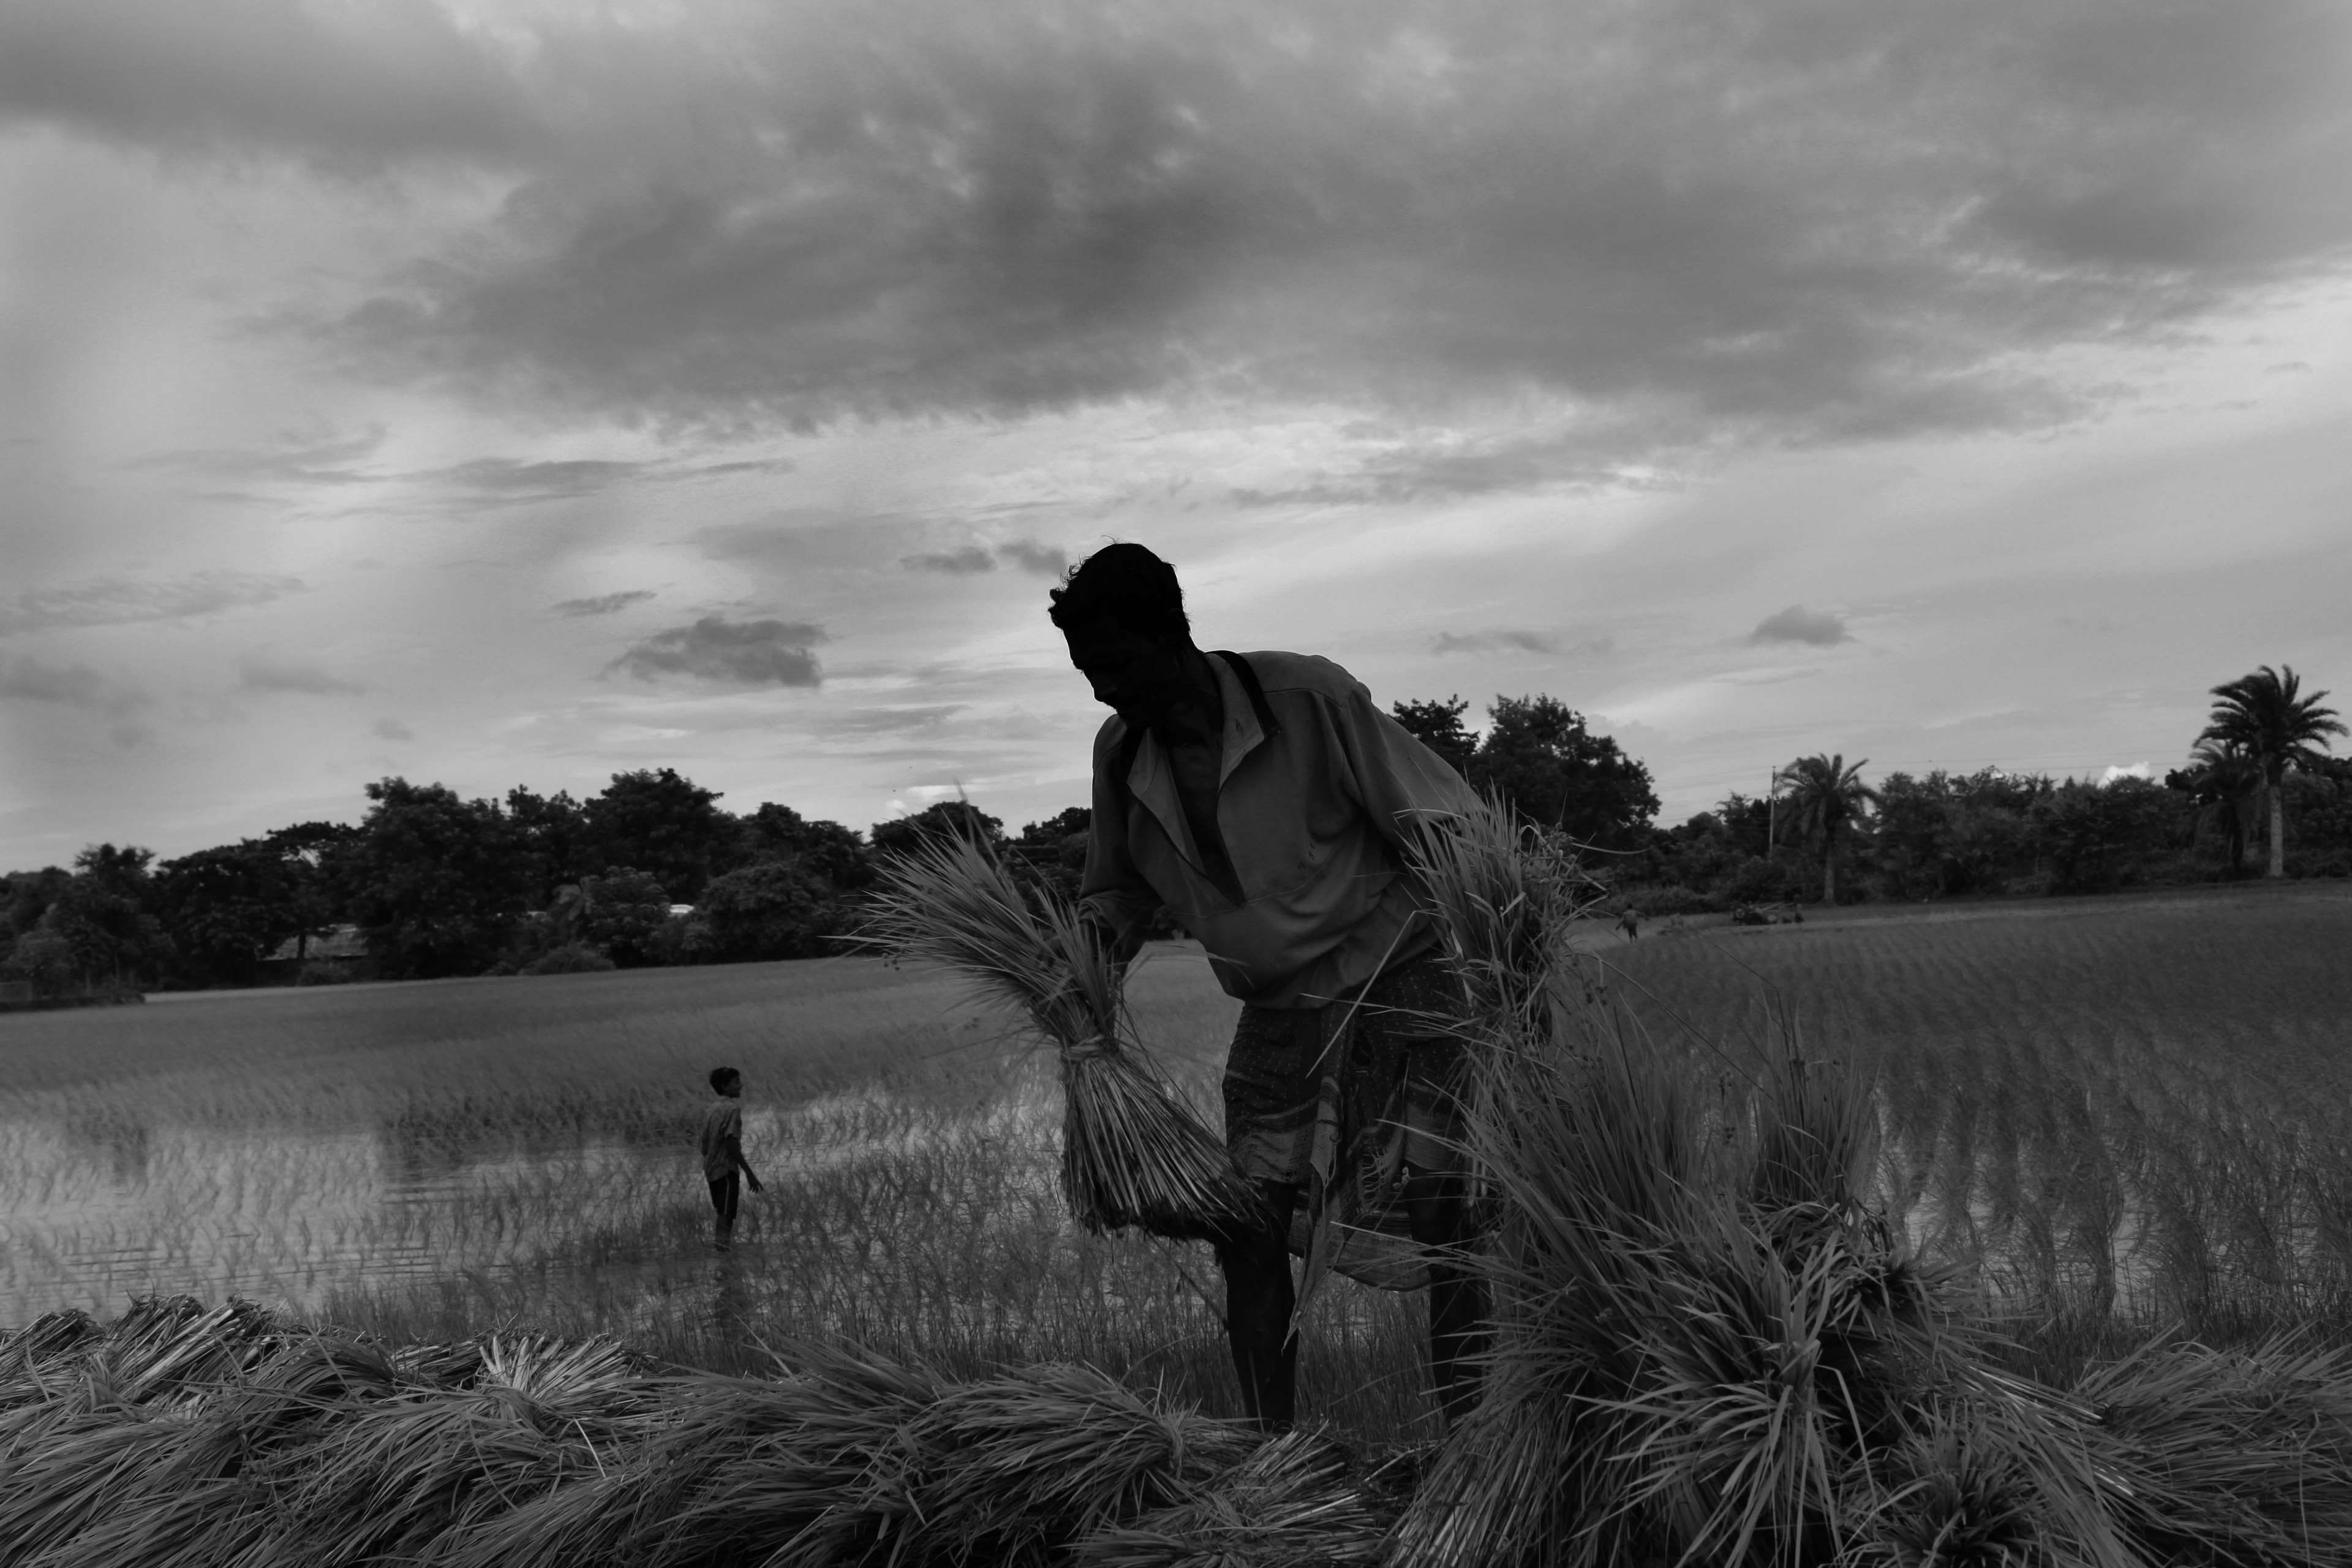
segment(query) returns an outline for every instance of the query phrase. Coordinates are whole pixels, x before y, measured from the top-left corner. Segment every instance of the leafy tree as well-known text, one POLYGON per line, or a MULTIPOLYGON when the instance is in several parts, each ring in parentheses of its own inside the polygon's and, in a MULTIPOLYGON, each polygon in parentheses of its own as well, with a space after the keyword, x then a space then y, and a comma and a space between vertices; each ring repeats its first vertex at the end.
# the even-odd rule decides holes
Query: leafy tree
POLYGON ((565 790, 544 797, 524 786, 516 786, 506 796, 506 813, 522 843, 525 864, 526 897, 534 908, 549 908, 560 889, 602 868, 605 862, 597 849, 585 809, 565 790))
POLYGON ((785 860, 823 879, 836 892, 850 892, 867 885, 872 879, 871 855, 866 843, 855 830, 830 820, 806 820, 787 805, 764 802, 756 811, 740 820, 736 855, 739 866, 785 860))
POLYGON ((579 883, 571 924, 577 938, 605 952, 615 964, 624 968, 643 966, 658 962, 659 938, 670 917, 670 898, 651 874, 623 867, 604 875, 587 877, 579 883))
POLYGON ((1489 710, 1490 724, 1471 760, 1467 773, 1471 783, 1499 791, 1530 821, 1564 830, 1576 841, 1606 848, 1632 848, 1642 843, 1659 806, 1648 771, 1641 763, 1624 755, 1612 738, 1591 734, 1582 717, 1553 698, 1540 695, 1530 698, 1498 698, 1489 710))
POLYGON ((169 961, 173 945, 151 909, 154 892, 149 870, 152 852, 141 847, 101 844, 85 848, 76 857, 73 873, 42 912, 35 930, 63 940, 70 952, 72 969, 82 984, 130 988, 159 974, 169 961))
POLYGON ((1003 843, 1003 822, 961 800, 939 802, 909 816, 875 824, 867 835, 877 857, 906 853, 928 837, 949 836, 970 838, 992 848, 1003 843))
POLYGON ((2210 689, 2217 700, 2199 741, 2236 745, 2260 767, 2270 802, 2270 854, 2267 876, 2284 877, 2284 779, 2288 771, 2325 772, 2329 760, 2324 752, 2327 736, 2348 733, 2334 710, 2321 705, 2326 690, 2301 697, 2299 679, 2291 666, 2265 667, 2210 689))
POLYGON ((341 883, 334 868, 337 857, 358 837, 359 829, 346 824, 313 821, 271 830, 264 838, 282 855, 290 887, 290 916, 298 940, 298 958, 307 958, 309 939, 320 935, 346 916, 341 883))
POLYGON ((2178 814, 2170 791, 2148 780, 2125 776, 2104 784, 2069 780, 2035 803, 2032 814, 2040 847, 2051 864, 2053 891, 2072 892, 2100 891, 2140 880, 2147 862, 2164 849, 2178 814))
POLYGON ((52 865, 36 871, 13 872, 0 878, 0 939, 14 939, 32 931, 73 878, 70 870, 52 865))
POLYGON ((200 984, 251 984, 257 981, 260 962, 299 930, 292 860, 277 847, 265 840, 249 839, 198 851, 161 864, 153 879, 156 913, 175 948, 184 978, 200 984))
POLYGON ((1391 714, 1400 725, 1466 777, 1478 745, 1478 738, 1465 728, 1461 719, 1469 704, 1456 694, 1442 701, 1410 701, 1392 704, 1391 714))
POLYGON ((441 784, 416 785, 396 777, 372 783, 365 790, 372 805, 355 837, 334 859, 352 918, 384 973, 394 977, 426 977, 478 973, 495 957, 523 905, 530 868, 525 844, 497 803, 488 800, 465 801, 441 784))
POLYGON ((1823 900, 1833 905, 1836 901, 1835 866, 1839 837, 1866 816, 1868 808, 1881 798, 1878 791, 1861 783, 1860 773, 1867 759, 1847 767, 1841 753, 1832 756, 1816 755, 1799 758, 1775 774, 1775 784, 1788 789, 1788 821, 1794 837, 1819 840, 1822 847, 1823 900))
POLYGON ((718 793, 698 787, 670 768, 615 773, 604 791, 585 805, 584 816, 598 863, 590 869, 625 865, 650 872, 678 901, 697 902, 714 868, 714 861, 725 853, 738 832, 733 819, 717 807, 718 793))
POLYGON ((824 882, 787 861, 767 861, 728 873, 709 882, 694 917, 708 931, 710 954, 726 962, 810 957, 826 951, 825 940, 842 928, 842 911, 828 897, 824 882))
POLYGON ((1081 884, 1090 835, 1091 807, 1071 806, 1045 819, 1025 825, 1011 845, 1020 859, 1038 879, 1074 900, 1081 884))
POLYGON ((47 997, 63 994, 71 989, 77 977, 77 960, 73 943, 57 931, 37 926, 16 938, 0 964, 0 975, 29 983, 37 995, 47 997))
POLYGON ((2202 740, 2192 752, 2190 768, 2168 772, 2164 786, 2187 797, 2194 814, 2192 829, 2200 834, 2208 824, 2220 826, 2225 834, 2232 876, 2243 871, 2249 818, 2258 809, 2265 785, 2260 763, 2235 742, 2202 740))

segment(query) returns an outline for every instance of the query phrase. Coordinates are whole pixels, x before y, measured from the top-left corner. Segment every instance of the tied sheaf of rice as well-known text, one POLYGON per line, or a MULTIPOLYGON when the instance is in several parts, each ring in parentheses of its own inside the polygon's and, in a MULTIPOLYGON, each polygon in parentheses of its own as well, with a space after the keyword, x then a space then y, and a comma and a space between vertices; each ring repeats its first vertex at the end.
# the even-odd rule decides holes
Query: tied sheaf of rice
POLYGON ((975 843, 960 837, 928 840, 887 867, 863 940, 898 956, 949 967, 972 984, 983 998, 1025 1019, 1057 1048, 1066 1098, 1061 1176, 1073 1216, 1097 1231, 1136 1226, 1169 1238, 1212 1237, 1256 1215, 1258 1199, 1234 1167, 1224 1148, 1160 1074, 1138 1041, 1122 1001, 1122 975, 1090 923, 1049 888, 1024 888, 1003 863, 975 843))

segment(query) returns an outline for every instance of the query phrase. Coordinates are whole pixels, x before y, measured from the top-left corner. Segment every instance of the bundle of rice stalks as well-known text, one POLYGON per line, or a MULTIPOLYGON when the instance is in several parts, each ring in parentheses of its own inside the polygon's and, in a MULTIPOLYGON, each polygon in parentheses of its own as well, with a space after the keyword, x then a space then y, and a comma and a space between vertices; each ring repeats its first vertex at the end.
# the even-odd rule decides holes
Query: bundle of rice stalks
POLYGON ((686 1402, 677 1425, 650 1444, 640 1472, 655 1483, 641 1499, 640 1521, 621 1561, 668 1568, 719 1562, 759 1562, 777 1568, 884 1559, 877 1548, 888 1515, 869 1506, 877 1479, 902 1475, 906 1466, 905 1428, 939 1397, 941 1384, 928 1370, 835 1350, 800 1349, 794 1375, 777 1381, 697 1376, 675 1386, 686 1402))
POLYGON ((1050 1364, 1016 1369, 989 1380, 950 1389, 905 1429, 911 1468, 875 1488, 871 1505, 897 1515, 884 1535, 898 1534, 903 1562, 942 1567, 977 1562, 1045 1568, 1087 1531, 1186 1500, 1196 1485, 1242 1461, 1256 1442, 1245 1429, 1182 1410, 1163 1410, 1094 1368, 1050 1364))
POLYGON ((492 1341, 484 1347, 481 1373, 470 1389, 409 1388, 350 1410, 297 1454, 280 1450, 270 1474, 272 1534, 249 1558, 253 1564, 321 1565, 413 1559, 529 1499, 601 1470, 598 1443, 616 1450, 630 1438, 629 1420, 647 1409, 640 1378, 627 1354, 607 1341, 567 1345, 537 1339, 492 1341))
POLYGON ((2298 1564, 2352 1562, 2352 1351, 2317 1347, 2292 1334, 2244 1352, 2158 1342, 2086 1377, 2072 1392, 2098 1413, 2092 1446, 2109 1492, 2107 1503, 2125 1533, 2150 1563, 2298 1564))
POLYGON ((1895 1544, 1916 1534, 1931 1469, 1969 1498, 1983 1493, 1991 1454, 2021 1478, 2012 1509, 1979 1510, 1982 1540, 2001 1542, 2010 1512, 2028 1520, 2036 1552, 2095 1565, 2131 1561, 2102 1510, 2081 1405, 1989 1371, 1989 1333, 1966 1320, 1953 1279, 1922 1265, 1874 1215, 1861 1183, 1873 1165, 1868 1087, 1790 1056, 1769 1066, 1755 1096, 1727 1124, 1712 1113, 1687 1068, 1586 1012, 1580 1046, 1489 1042, 1479 1067, 1489 1083, 1472 1121, 1473 1157, 1497 1195, 1500 1219, 1485 1262, 1496 1296, 1495 1339, 1483 1400, 1433 1468, 1397 1529, 1397 1560, 1416 1564, 1592 1564, 1627 1561, 1757 1563, 1954 1560, 1900 1556, 1895 1544), (1939 1413, 1958 1410, 1983 1440, 1937 1471, 1939 1413), (1873 1468, 1908 1452, 1915 1475, 1873 1468))
POLYGON ((1546 1041, 1559 1038, 1559 1008, 1570 991, 1583 1000, 1594 988, 1589 976, 1576 973, 1565 942, 1571 924, 1603 891, 1584 870, 1566 837, 1520 822, 1508 804, 1484 795, 1474 808, 1427 825, 1413 842, 1408 857, 1451 961, 1467 988, 1473 1016, 1484 1036, 1510 1040, 1546 1041))
POLYGON ((1096 928, 1049 887, 1024 888, 1003 864, 970 839, 950 837, 926 841, 885 867, 864 941, 898 957, 945 965, 971 983, 982 997, 1030 1024, 1058 1049, 1066 1098, 1061 1182, 1071 1213, 1097 1232, 1138 1225, 1150 1234, 1180 1238, 1214 1237, 1239 1225, 1261 1224, 1257 1194, 1234 1168, 1223 1144, 1151 1063, 1136 1035, 1122 1002, 1122 966, 1113 961, 1096 928))
POLYGON ((1142 1514, 1129 1522, 1100 1526, 1079 1541, 1070 1559, 1083 1568, 1331 1568, 1376 1561, 1383 1537, 1359 1489, 1347 1480, 1343 1460, 1327 1443, 1309 1433, 1296 1430, 1260 1446, 1239 1463, 1200 1486, 1182 1500, 1142 1514))

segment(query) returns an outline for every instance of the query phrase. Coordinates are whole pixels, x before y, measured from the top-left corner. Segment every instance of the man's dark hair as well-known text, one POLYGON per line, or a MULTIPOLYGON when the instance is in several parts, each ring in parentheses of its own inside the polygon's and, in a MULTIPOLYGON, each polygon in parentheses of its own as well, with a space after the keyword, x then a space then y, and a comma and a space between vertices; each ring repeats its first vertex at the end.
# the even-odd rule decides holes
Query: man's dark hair
POLYGON ((709 1082, 714 1091, 722 1092, 729 1082, 740 1080, 741 1076, 739 1070, 730 1067, 719 1067, 710 1070, 709 1082))
POLYGON ((1190 635, 1191 626, 1183 607, 1181 590, 1173 568, 1143 545, 1121 542, 1106 546, 1069 570, 1063 586, 1050 591, 1052 622, 1064 631, 1107 619, 1129 631, 1146 636, 1190 635))

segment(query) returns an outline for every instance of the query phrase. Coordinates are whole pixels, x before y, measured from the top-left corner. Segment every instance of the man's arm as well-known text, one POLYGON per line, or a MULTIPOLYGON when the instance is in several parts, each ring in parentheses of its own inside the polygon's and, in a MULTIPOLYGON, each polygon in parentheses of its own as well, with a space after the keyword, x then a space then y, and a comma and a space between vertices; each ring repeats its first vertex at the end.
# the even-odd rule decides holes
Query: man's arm
POLYGON ((1163 900, 1136 868, 1127 848, 1127 791, 1124 779, 1111 777, 1122 750, 1114 726, 1107 724, 1096 741, 1087 847, 1079 891, 1079 913, 1100 931, 1114 959, 1124 963, 1139 949, 1150 921, 1163 900))
POLYGON ((740 1111, 733 1126, 727 1134, 726 1142, 735 1166, 740 1170, 750 1191, 756 1194, 762 1190, 761 1184, 745 1159, 741 1145, 740 1111))

